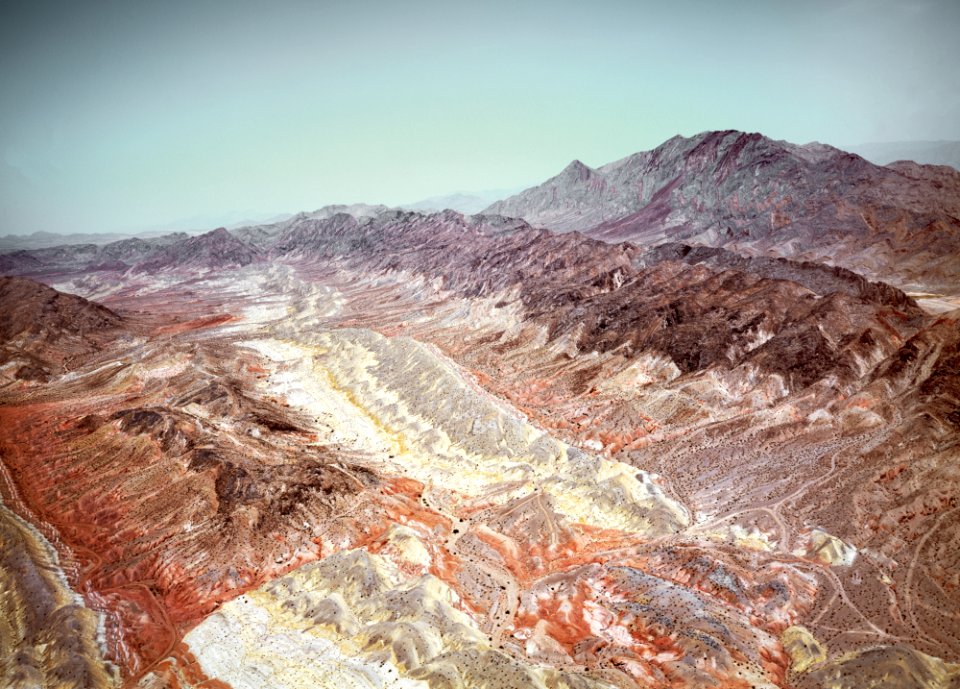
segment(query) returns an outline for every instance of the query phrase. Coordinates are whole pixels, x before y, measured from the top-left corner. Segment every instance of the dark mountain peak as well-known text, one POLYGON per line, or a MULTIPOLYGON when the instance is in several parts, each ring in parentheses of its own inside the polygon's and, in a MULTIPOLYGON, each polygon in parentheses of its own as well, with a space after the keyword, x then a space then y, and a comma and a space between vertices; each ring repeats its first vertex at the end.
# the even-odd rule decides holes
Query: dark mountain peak
POLYGON ((153 270, 187 268, 209 269, 246 266, 259 258, 260 252, 254 247, 240 239, 222 227, 209 232, 178 241, 162 249, 147 261, 139 264, 138 268, 142 270, 153 270))
POLYGON ((164 247, 189 238, 187 233, 180 232, 147 239, 136 237, 121 240, 104 245, 99 252, 101 259, 142 259, 151 253, 164 247))
POLYGON ((828 145, 816 142, 799 145, 785 141, 773 139, 759 132, 746 132, 738 130, 713 130, 698 133, 689 137, 675 136, 654 149, 637 153, 622 160, 599 168, 600 172, 618 167, 621 162, 632 160, 651 160, 661 164, 690 164, 696 160, 713 163, 723 160, 729 167, 731 163, 748 167, 760 161, 768 161, 789 158, 808 163, 819 163, 837 157, 861 159, 857 156, 828 145))
POLYGON ((282 254, 310 252, 322 252, 331 243, 340 246, 350 242, 350 237, 355 236, 361 223, 370 223, 373 219, 369 217, 359 218, 347 212, 337 212, 325 217, 304 217, 291 224, 276 240, 272 245, 272 251, 282 254))
POLYGON ((708 152, 724 151, 729 146, 738 143, 741 147, 749 144, 776 147, 781 143, 755 132, 744 132, 734 129, 704 131, 688 136, 675 134, 658 146, 644 151, 639 151, 596 169, 601 175, 609 170, 619 168, 632 161, 668 161, 682 159, 691 155, 702 155, 708 152))
POLYGON ((208 248, 212 250, 233 249, 241 250, 250 248, 243 241, 232 234, 225 228, 221 227, 206 233, 194 236, 174 244, 170 248, 179 251, 187 251, 195 250, 199 248, 208 248))
POLYGON ((728 164, 750 163, 751 158, 766 158, 773 159, 791 155, 790 144, 772 139, 756 132, 744 132, 736 130, 706 131, 690 139, 690 145, 683 155, 691 159, 701 158, 709 162, 717 162, 722 161, 728 164))
POLYGON ((750 133, 738 130, 729 129, 727 130, 710 130, 698 133, 688 138, 691 143, 695 145, 703 145, 718 144, 726 142, 731 143, 738 140, 755 141, 766 141, 773 142, 773 140, 758 133, 750 133))
POLYGON ((673 241, 728 248, 756 255, 794 257, 840 265, 903 286, 924 286, 935 290, 954 289, 960 265, 960 187, 946 171, 922 166, 897 165, 881 168, 856 155, 822 143, 794 144, 751 132, 720 130, 703 132, 690 137, 673 137, 659 146, 591 170, 576 160, 557 176, 489 207, 483 212, 523 218, 534 226, 565 232, 577 230, 607 241, 628 241, 651 246, 673 241))

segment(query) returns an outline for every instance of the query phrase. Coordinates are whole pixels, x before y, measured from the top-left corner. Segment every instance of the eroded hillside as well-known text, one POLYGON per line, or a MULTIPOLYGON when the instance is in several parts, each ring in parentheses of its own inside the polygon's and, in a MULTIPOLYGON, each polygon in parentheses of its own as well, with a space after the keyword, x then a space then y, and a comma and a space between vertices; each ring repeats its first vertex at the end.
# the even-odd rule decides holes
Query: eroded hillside
POLYGON ((55 676, 59 686, 688 687, 955 686, 959 672, 960 410, 960 314, 929 315, 901 290, 823 265, 675 246, 651 250, 540 230, 496 216, 391 212, 294 217, 249 243, 219 232, 156 249, 120 269, 64 261, 33 274, 73 297, 22 279, 15 308, 44 337, 4 334, 9 359, 52 361, 41 379, 19 364, 5 367, 0 403, 3 498, 20 568, 46 573, 27 589, 20 576, 5 582, 3 675, 15 687, 55 676), (78 620, 69 665, 36 651, 61 607, 78 620), (29 613, 33 599, 53 601, 40 617, 29 613))

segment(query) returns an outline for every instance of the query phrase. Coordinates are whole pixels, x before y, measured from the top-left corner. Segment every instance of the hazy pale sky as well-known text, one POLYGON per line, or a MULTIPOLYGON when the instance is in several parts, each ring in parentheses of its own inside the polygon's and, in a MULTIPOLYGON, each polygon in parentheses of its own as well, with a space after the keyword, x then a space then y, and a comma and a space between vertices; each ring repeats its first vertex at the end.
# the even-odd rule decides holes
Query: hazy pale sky
POLYGON ((450 1, 247 2, 243 0, 7 2, 0 8, 0 233, 122 231, 190 225, 211 227, 232 216, 304 210, 340 202, 401 203, 455 191, 511 187, 542 181, 576 157, 594 166, 655 146, 673 135, 728 128, 754 131, 800 143, 815 140, 841 145, 873 141, 960 139, 960 2, 953 0, 708 1, 686 2, 519 0, 461 3, 450 1))

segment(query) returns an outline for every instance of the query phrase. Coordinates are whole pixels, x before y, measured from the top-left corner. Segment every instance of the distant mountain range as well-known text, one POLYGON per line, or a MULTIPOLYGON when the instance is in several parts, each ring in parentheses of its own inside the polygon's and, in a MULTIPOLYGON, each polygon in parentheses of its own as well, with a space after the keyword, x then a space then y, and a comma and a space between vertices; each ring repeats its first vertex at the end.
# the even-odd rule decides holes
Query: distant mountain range
POLYGON ((360 218, 365 217, 374 217, 389 209, 386 205, 373 205, 361 203, 353 204, 334 204, 326 206, 311 212, 301 212, 268 224, 251 225, 232 229, 232 233, 242 240, 256 246, 264 246, 268 244, 290 227, 305 220, 315 220, 326 219, 338 214, 345 214, 360 218))
POLYGON ((929 165, 948 165, 960 171, 960 141, 915 141, 911 142, 875 142, 846 147, 846 149, 880 165, 885 165, 898 161, 906 160, 929 165))
POLYGON ((137 263, 150 259, 156 253, 162 251, 168 247, 184 243, 191 238, 185 233, 172 233, 156 237, 145 238, 137 237, 126 238, 101 245, 92 243, 80 244, 64 244, 36 249, 22 249, 0 253, 0 273, 7 275, 25 275, 55 267, 70 269, 81 266, 88 270, 123 270, 137 263))
MULTIPOLYGON (((134 237, 147 238, 160 237, 176 231, 192 234, 201 234, 217 227, 223 227, 245 237, 255 227, 260 235, 265 227, 279 227, 286 221, 306 217, 318 218, 341 212, 363 217, 387 210, 387 205, 355 203, 351 204, 330 204, 312 212, 286 213, 259 216, 252 212, 226 214, 218 218, 213 216, 201 216, 169 223, 164 228, 139 231, 107 233, 59 233, 42 231, 29 234, 10 234, 0 237, 0 252, 48 248, 65 245, 89 244, 102 245, 134 237)), ((395 206, 400 209, 421 212, 435 212, 448 209, 467 214, 477 213, 495 201, 518 192, 523 188, 513 188, 476 192, 461 192, 431 197, 412 203, 395 206)))
POLYGON ((610 242, 629 241, 646 247, 674 241, 732 249, 744 255, 790 257, 839 265, 904 286, 950 284, 960 273, 960 173, 950 168, 904 163, 883 168, 856 155, 822 144, 797 145, 737 131, 716 131, 687 138, 676 136, 651 151, 641 152, 594 169, 576 159, 555 177, 487 208, 484 213, 523 218, 531 224, 561 232, 576 231, 610 242))
POLYGON ((494 202, 520 192, 524 188, 499 189, 477 192, 461 192, 431 197, 414 203, 399 205, 400 209, 422 212, 432 212, 446 210, 452 210, 466 214, 477 214, 494 202))
MULTIPOLYGON (((496 221, 511 227, 518 221, 562 233, 576 231, 610 243, 627 241, 645 250, 668 244, 696 245, 727 249, 742 257, 769 258, 783 257, 838 266, 915 291, 956 292, 960 270, 960 172, 950 167, 901 162, 880 167, 855 154, 818 143, 798 145, 740 131, 715 131, 688 137, 675 136, 658 147, 594 169, 577 159, 549 180, 472 213, 480 196, 461 194, 419 201, 416 211, 367 204, 333 205, 268 222, 209 233, 185 242, 187 234, 133 240, 76 242, 78 238, 102 240, 105 236, 59 238, 75 246, 3 252, 0 267, 6 273, 29 274, 56 266, 172 268, 182 259, 195 267, 221 268, 255 262, 273 252, 297 251, 310 245, 316 223, 338 217, 370 219, 387 214, 430 214, 437 207, 459 206, 464 214, 516 219, 496 221)), ((54 241, 55 234, 35 237, 38 242, 54 241)))
POLYGON ((133 237, 149 238, 162 236, 170 233, 162 231, 156 231, 137 233, 77 233, 65 234, 41 231, 26 235, 10 234, 0 237, 0 252, 21 249, 37 249, 53 247, 67 244, 72 245, 88 244, 102 245, 133 237))

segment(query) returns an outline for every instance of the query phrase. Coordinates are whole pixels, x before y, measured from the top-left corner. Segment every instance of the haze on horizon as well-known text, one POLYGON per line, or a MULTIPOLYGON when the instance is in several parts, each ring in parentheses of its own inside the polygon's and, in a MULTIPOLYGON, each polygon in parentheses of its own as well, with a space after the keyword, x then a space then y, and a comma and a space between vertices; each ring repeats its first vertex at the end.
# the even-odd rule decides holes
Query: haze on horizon
POLYGON ((953 0, 769 2, 497 2, 229 2, 202 0, 195 2, 6 2, 0 19, 0 233, 133 231, 218 224, 224 214, 295 212, 337 202, 404 203, 451 192, 515 187, 544 180, 575 158, 596 166, 657 145, 674 134, 734 127, 800 143, 816 140, 842 146, 866 142, 960 139, 960 4, 953 0))

